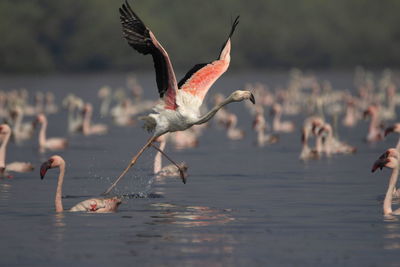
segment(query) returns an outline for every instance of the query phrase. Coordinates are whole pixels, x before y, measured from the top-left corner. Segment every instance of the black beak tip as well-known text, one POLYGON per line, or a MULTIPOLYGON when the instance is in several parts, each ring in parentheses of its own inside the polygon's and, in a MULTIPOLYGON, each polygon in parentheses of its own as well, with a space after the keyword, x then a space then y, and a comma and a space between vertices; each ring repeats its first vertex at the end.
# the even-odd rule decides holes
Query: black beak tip
POLYGON ((255 98, 253 94, 251 93, 250 97, 250 101, 254 104, 255 104, 255 98))

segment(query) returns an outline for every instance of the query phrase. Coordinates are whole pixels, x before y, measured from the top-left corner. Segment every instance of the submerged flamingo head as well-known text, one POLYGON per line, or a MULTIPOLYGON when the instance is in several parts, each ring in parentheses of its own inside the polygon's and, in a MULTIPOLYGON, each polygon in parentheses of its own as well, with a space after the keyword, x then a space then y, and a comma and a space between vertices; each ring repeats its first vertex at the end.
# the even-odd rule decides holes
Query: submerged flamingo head
POLYGON ((53 168, 58 167, 64 162, 63 158, 57 155, 55 155, 51 157, 45 162, 41 165, 40 172, 41 179, 43 179, 45 175, 47 172, 47 170, 53 168))

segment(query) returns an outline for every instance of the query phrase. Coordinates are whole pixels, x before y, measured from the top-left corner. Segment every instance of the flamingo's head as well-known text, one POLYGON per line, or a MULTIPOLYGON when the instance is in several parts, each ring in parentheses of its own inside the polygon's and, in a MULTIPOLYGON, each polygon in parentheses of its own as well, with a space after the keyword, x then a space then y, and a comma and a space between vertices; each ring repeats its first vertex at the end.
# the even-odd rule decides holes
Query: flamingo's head
POLYGON ((42 113, 40 114, 38 114, 35 121, 34 120, 34 124, 38 124, 36 123, 42 124, 46 122, 47 120, 46 116, 42 113))
POLYGON ((363 118, 365 119, 370 116, 374 116, 373 115, 378 113, 379 109, 378 106, 374 105, 370 105, 364 112, 363 114, 363 118))
POLYGON ((111 88, 108 86, 104 86, 100 88, 98 92, 98 97, 101 99, 108 98, 106 97, 110 96, 111 92, 111 88))
POLYGON ((282 108, 282 107, 279 103, 275 103, 275 105, 274 103, 270 111, 271 116, 272 115, 274 115, 281 112, 282 108))
POLYGON ((318 118, 318 119, 313 120, 311 124, 311 130, 312 134, 317 135, 319 134, 320 130, 324 125, 324 121, 318 118))
POLYGON ((82 110, 83 114, 90 113, 92 112, 93 108, 91 104, 90 103, 86 103, 86 105, 85 103, 82 110))
POLYGON ((400 133, 400 123, 395 123, 395 124, 385 129, 385 137, 389 134, 393 132, 398 133, 400 133))
POLYGON ((254 105, 255 103, 255 99, 253 94, 249 91, 238 90, 234 92, 230 96, 233 102, 239 102, 245 100, 250 100, 254 105))
POLYGON ((332 127, 329 123, 325 123, 322 127, 319 128, 318 135, 326 134, 327 135, 332 133, 332 127))
POLYGON ((41 179, 43 179, 48 169, 55 168, 55 167, 59 167, 64 162, 63 158, 57 155, 53 155, 55 156, 50 157, 46 162, 42 163, 40 170, 40 175, 41 179))
POLYGON ((9 125, 5 124, 1 124, 0 127, 0 133, 1 137, 2 137, 10 133, 11 131, 11 127, 10 129, 9 125))
POLYGON ((398 168, 399 161, 395 157, 391 157, 383 158, 380 157, 379 159, 375 161, 372 167, 371 172, 375 172, 378 168, 382 170, 384 168, 382 167, 392 168, 390 169, 398 168))

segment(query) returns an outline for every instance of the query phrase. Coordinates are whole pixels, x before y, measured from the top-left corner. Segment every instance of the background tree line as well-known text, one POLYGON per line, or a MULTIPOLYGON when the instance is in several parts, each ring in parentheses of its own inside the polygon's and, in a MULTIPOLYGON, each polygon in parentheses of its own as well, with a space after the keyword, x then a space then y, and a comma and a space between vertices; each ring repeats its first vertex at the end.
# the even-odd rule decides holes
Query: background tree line
MULTIPOLYGON (((238 13, 241 17, 239 26, 233 38, 232 68, 287 68, 291 67, 324 68, 346 68, 361 64, 368 67, 400 67, 400 1, 396 0, 248 0, 226 0, 208 1, 188 0, 184 1, 172 0, 130 0, 131 6, 151 29, 169 53, 177 69, 189 69, 193 64, 210 61, 215 58, 230 29, 231 22, 238 13)), ((123 1, 99 0, 0 0, 0 72, 92 71, 107 70, 113 71, 147 69, 152 67, 151 59, 138 54, 130 48, 122 37, 118 9, 123 1)))

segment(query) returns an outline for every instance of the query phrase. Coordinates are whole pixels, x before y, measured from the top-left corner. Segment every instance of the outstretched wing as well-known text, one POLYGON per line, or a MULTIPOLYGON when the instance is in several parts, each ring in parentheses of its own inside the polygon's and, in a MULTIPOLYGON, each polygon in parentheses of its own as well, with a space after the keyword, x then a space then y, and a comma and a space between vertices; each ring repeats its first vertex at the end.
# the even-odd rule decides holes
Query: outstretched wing
POLYGON ((119 10, 123 31, 123 35, 127 40, 130 46, 140 53, 145 55, 150 54, 152 55, 155 69, 158 91, 161 98, 165 96, 166 108, 172 109, 176 109, 175 98, 176 92, 174 91, 178 88, 174 71, 169 56, 165 50, 157 40, 153 34, 144 24, 139 17, 135 14, 126 0, 125 2, 119 10))
POLYGON ((196 96, 203 100, 209 89, 220 76, 228 69, 230 61, 230 51, 231 45, 230 40, 239 22, 239 15, 235 20, 233 24, 229 35, 220 52, 219 59, 209 63, 195 65, 184 77, 179 83, 178 87, 186 92, 196 96))

